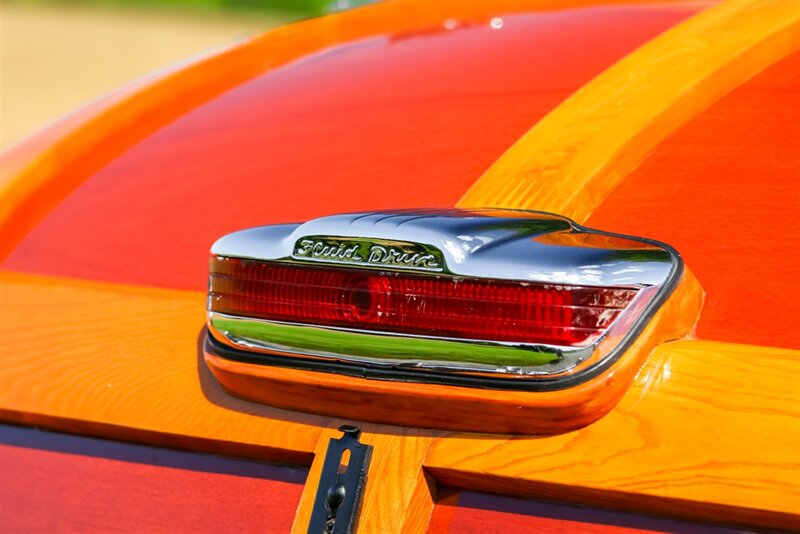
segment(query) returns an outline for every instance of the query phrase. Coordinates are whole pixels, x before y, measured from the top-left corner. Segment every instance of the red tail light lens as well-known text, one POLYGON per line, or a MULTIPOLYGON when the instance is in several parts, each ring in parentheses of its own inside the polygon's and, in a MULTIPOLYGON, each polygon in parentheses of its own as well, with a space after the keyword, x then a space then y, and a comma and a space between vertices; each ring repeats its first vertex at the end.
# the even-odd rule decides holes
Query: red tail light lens
POLYGON ((636 295, 638 289, 627 287, 596 287, 481 279, 329 267, 306 266, 216 257, 211 258, 210 297, 210 312, 285 322, 402 334, 515 343, 578 346, 590 344, 611 324, 636 295))

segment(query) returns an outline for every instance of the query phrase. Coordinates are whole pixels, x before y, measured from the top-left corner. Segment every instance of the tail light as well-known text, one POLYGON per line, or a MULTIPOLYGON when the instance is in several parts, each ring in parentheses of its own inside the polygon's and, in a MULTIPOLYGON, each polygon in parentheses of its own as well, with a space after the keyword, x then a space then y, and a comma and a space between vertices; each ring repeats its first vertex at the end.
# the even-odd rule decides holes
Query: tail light
POLYGON ((369 332, 379 331, 387 333, 481 341, 574 346, 585 346, 598 339, 636 295, 636 287, 599 287, 411 274, 404 272, 366 272, 355 269, 294 265, 248 260, 214 257, 211 261, 210 294, 210 311, 224 314, 369 332))
POLYGON ((509 389, 553 389, 587 379, 608 367, 636 335, 668 294, 682 267, 679 258, 668 246, 642 239, 613 235, 581 228, 563 217, 543 213, 504 211, 419 210, 330 216, 302 224, 261 227, 230 234, 214 244, 210 265, 208 324, 214 342, 252 361, 369 376, 376 369, 383 378, 509 389))

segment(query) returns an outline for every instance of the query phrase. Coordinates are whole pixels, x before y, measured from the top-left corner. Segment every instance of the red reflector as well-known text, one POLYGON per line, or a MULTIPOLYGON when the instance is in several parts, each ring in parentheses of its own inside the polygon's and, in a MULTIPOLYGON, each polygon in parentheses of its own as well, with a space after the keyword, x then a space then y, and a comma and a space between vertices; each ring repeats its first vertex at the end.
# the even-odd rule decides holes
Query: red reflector
POLYGON ((277 321, 437 337, 573 346, 589 344, 604 331, 635 296, 637 289, 618 287, 593 287, 460 278, 338 268, 298 266, 257 261, 211 257, 210 311, 277 321))

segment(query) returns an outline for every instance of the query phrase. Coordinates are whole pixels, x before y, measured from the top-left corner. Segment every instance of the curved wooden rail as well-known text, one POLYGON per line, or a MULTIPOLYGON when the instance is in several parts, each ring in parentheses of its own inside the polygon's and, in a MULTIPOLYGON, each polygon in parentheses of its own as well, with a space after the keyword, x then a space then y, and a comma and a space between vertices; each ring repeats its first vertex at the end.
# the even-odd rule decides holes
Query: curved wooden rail
POLYGON ((718 99, 754 75, 800 48, 800 12, 795 2, 762 2, 758 0, 734 0, 711 8, 673 27, 630 54, 595 78, 556 108, 523 136, 480 177, 457 204, 461 207, 495 207, 542 210, 561 214, 582 223, 617 185, 667 136, 718 99))
POLYGON ((434 441, 424 464, 437 481, 458 487, 666 514, 687 519, 743 523, 785 529, 800 528, 800 455, 800 351, 702 341, 687 340, 660 345, 653 353, 629 392, 617 408, 597 423, 579 431, 558 436, 522 438, 451 436, 434 441))

